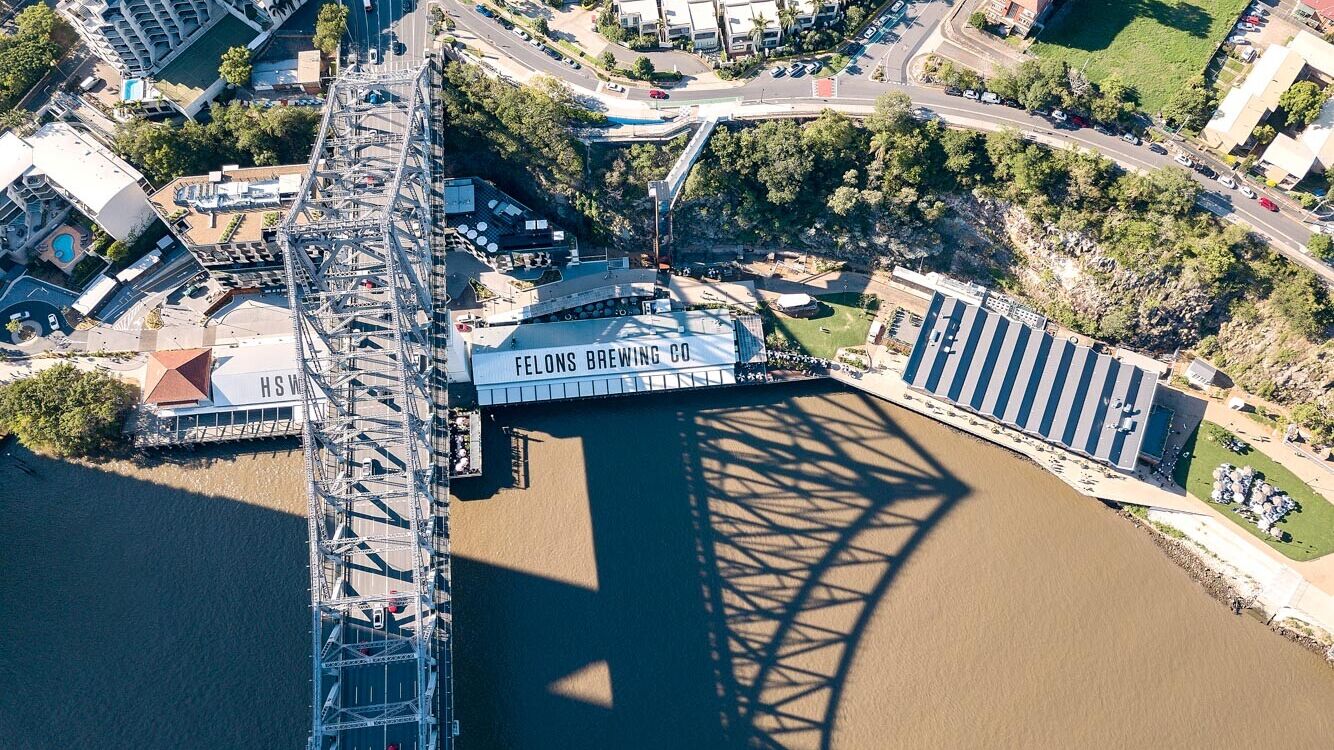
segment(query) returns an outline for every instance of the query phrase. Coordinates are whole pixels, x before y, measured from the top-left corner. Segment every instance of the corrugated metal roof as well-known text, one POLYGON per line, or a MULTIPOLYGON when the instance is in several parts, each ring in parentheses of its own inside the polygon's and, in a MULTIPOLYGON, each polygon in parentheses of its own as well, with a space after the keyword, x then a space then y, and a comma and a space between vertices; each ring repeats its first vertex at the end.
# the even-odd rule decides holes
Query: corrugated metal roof
POLYGON ((910 386, 997 421, 1125 470, 1134 469, 1157 384, 1157 375, 1068 340, 1060 340, 1045 332, 957 298, 936 293, 932 300, 903 376, 910 386))
POLYGON ((716 310, 700 310, 657 315, 625 316, 551 323, 522 324, 513 326, 494 326, 474 330, 472 347, 475 354, 487 349, 511 351, 585 345, 600 342, 624 342, 640 336, 660 337, 677 335, 714 334, 733 331, 733 324, 729 312, 716 310))

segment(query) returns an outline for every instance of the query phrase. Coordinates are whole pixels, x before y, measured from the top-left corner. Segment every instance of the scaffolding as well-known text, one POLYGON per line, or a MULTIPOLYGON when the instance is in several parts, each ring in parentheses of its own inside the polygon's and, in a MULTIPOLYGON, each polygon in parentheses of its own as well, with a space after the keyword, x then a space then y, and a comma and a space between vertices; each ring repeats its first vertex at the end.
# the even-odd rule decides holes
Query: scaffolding
POLYGON ((396 745, 403 750, 450 748, 455 729, 452 717, 447 472, 438 471, 437 445, 448 440, 448 423, 439 407, 444 369, 438 365, 436 286, 443 273, 443 254, 437 255, 439 202, 432 64, 413 69, 374 73, 346 72, 331 85, 314 155, 300 191, 279 232, 302 379, 303 435, 308 496, 313 668, 310 750, 396 745))

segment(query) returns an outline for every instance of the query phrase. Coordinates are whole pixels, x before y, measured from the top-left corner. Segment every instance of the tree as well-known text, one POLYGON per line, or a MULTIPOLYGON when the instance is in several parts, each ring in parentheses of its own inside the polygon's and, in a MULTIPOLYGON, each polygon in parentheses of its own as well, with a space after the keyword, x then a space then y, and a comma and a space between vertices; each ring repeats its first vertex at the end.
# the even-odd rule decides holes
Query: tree
POLYGON ((551 29, 548 20, 544 17, 537 17, 533 23, 534 30, 540 35, 544 37, 551 37, 551 29))
POLYGON ((228 49, 222 54, 218 70, 219 74, 225 82, 233 86, 243 86, 248 84, 252 73, 252 60, 251 50, 244 46, 235 46, 228 49))
POLYGON ((320 7, 317 18, 315 30, 312 41, 325 55, 332 57, 336 55, 342 38, 346 32, 349 12, 349 7, 338 3, 326 3, 320 7))
POLYGON ((1306 246, 1309 253, 1314 257, 1326 262, 1334 261, 1334 242, 1328 235, 1322 234, 1316 234, 1311 237, 1306 246))
POLYGON ((1197 77, 1192 81, 1175 92, 1161 111, 1163 118, 1170 124, 1175 127, 1193 131, 1202 128, 1213 110, 1215 100, 1211 90, 1206 85, 1202 77, 1197 77))
POLYGON ((18 334, 22 327, 20 320, 9 320, 6 324, 6 330, 12 334, 18 334))
POLYGON ((600 56, 601 63, 604 68, 609 71, 615 70, 616 66, 616 59, 614 54, 609 50, 605 50, 600 56))
POLYGON ((1098 86, 1097 94, 1091 100, 1091 113, 1095 120, 1107 123, 1118 123, 1133 110, 1132 98, 1133 92, 1130 87, 1126 85, 1118 75, 1112 74, 1102 81, 1098 86))
POLYGON ((1317 116, 1326 99, 1324 92, 1319 85, 1311 81, 1300 81, 1290 87, 1280 95, 1279 106, 1287 115, 1286 121, 1289 126, 1297 128, 1303 128, 1310 124, 1317 116))
POLYGON ((773 20, 766 17, 762 14, 752 16, 752 28, 749 34, 753 49, 758 51, 763 47, 764 35, 768 28, 773 24, 773 20))
POLYGON ((973 12, 969 17, 968 24, 974 28, 980 30, 985 30, 987 26, 987 19, 986 14, 982 11, 978 10, 973 12))
POLYGON ((650 80, 655 72, 654 66, 651 60, 646 56, 640 56, 633 63, 629 74, 636 79, 645 80, 650 80))
POLYGON ((1276 137, 1277 133, 1273 126, 1266 124, 1261 124, 1256 127, 1252 133, 1252 136, 1258 144, 1263 145, 1270 143, 1276 137))
POLYGON ((798 14, 794 4, 786 4, 778 11, 778 16, 780 27, 787 30, 791 30, 796 26, 798 14))
POLYGON ((25 446, 35 451, 62 456, 87 456, 106 450, 119 439, 125 416, 136 399, 136 388, 103 373, 82 371, 70 364, 61 363, 33 375, 0 387, 0 427, 16 435, 25 446))
POLYGON ((15 33, 7 35, 0 35, 0 105, 11 106, 20 99, 43 77, 53 64, 59 51, 52 37, 57 25, 63 25, 51 8, 41 2, 27 7, 15 17, 15 33))
POLYGON ((1334 323, 1334 309, 1331 305, 1328 288, 1312 271, 1302 268, 1293 270, 1289 277, 1276 284, 1270 299, 1279 313, 1288 323, 1294 331, 1313 342, 1323 341, 1325 329, 1334 323))

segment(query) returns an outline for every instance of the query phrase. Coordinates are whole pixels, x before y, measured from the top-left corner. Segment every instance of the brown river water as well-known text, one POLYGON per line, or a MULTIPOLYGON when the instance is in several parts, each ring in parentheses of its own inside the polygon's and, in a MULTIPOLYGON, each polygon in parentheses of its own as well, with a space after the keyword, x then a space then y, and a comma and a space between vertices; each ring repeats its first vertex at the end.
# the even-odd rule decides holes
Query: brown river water
MULTIPOLYGON (((507 409, 486 420, 486 477, 457 484, 454 511, 455 662, 460 748, 1218 748, 1252 746, 1325 749, 1334 745, 1334 670, 1249 617, 1231 615, 1158 551, 1144 532, 1009 453, 859 394, 810 384, 507 409)), ((0 651, 0 748, 291 748, 304 746, 308 715, 308 635, 305 519, 300 457, 292 442, 173 453, 151 466, 66 464, 32 456, 11 445, 0 458, 0 507, 10 532, 0 558, 0 604, 6 616, 0 651)))

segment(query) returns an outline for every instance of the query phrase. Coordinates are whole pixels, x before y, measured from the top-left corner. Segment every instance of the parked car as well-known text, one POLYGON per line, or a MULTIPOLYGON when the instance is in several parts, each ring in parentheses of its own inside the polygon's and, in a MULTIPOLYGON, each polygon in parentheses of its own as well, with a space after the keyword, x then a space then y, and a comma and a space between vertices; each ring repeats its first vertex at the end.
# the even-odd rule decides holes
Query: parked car
POLYGON ((621 85, 613 82, 606 82, 605 87, 609 90, 617 92, 624 92, 625 88, 621 85))
POLYGON ((1258 15, 1262 17, 1267 17, 1270 13, 1269 9, 1258 3, 1257 3, 1248 8, 1248 12, 1253 15, 1258 15))
POLYGON ((511 30, 515 35, 524 40, 528 40, 530 37, 524 30, 516 27, 511 30))
POLYGON ((776 78, 786 75, 787 71, 784 66, 779 65, 774 67, 771 72, 773 77, 776 78))
POLYGON ((486 17, 491 18, 495 17, 495 13, 485 6, 481 4, 477 4, 473 7, 475 7, 476 12, 486 17))
POLYGON ((1239 192, 1244 196, 1248 198, 1254 199, 1256 197, 1256 193, 1246 184, 1243 183, 1239 185, 1239 192))
POLYGON ((1248 15, 1242 18, 1243 21, 1257 26, 1263 23, 1263 20, 1259 16, 1255 15, 1248 15))
POLYGON ((1237 185, 1235 181, 1228 175, 1222 175, 1217 178, 1217 180, 1220 184, 1230 189, 1236 189, 1237 185))
POLYGON ((1179 164, 1187 168, 1193 167, 1193 163, 1191 159, 1184 154, 1179 153, 1174 156, 1174 160, 1179 164))
POLYGON ((795 78, 800 77, 806 73, 806 66, 801 63, 793 63, 789 69, 789 73, 790 77, 795 78))
POLYGON ((1088 119, 1080 115, 1070 114, 1069 117, 1069 123, 1077 128, 1087 127, 1091 124, 1088 119))
POLYGON ((50 313, 52 314, 48 314, 47 321, 50 327, 53 332, 59 329, 60 327, 59 321, 57 317, 54 313, 50 313))
POLYGON ((963 97, 975 101, 980 100, 980 94, 976 91, 971 89, 963 90, 963 97))
POLYGON ((94 75, 90 75, 81 81, 79 85, 79 90, 82 92, 89 92, 100 85, 104 83, 103 79, 94 75))
POLYGON ((1237 25, 1237 28, 1245 32, 1256 32, 1260 31, 1260 27, 1258 25, 1246 22, 1242 22, 1237 25))
POLYGON ((981 94, 980 101, 990 104, 996 104, 1000 102, 1000 96, 992 92, 987 91, 981 94))
POLYGON ((1280 207, 1267 197, 1261 196, 1258 201, 1260 206, 1271 212, 1278 212, 1280 207))
POLYGON ((1122 140, 1133 145, 1139 145, 1141 142, 1140 138, 1133 133, 1127 132, 1121 135, 1122 140))
POLYGON ((1244 35, 1233 35, 1228 38, 1226 42, 1238 46, 1245 46, 1250 44, 1249 40, 1244 35))
POLYGON ((1210 167, 1202 163, 1199 163, 1194 166, 1196 172, 1209 179, 1214 179, 1218 177, 1218 173, 1210 167))
POLYGON ((961 88, 954 86, 948 86, 944 89, 944 93, 949 96, 953 96, 957 97, 963 95, 963 91, 961 88))
POLYGON ((1024 107, 1018 100, 1007 98, 1001 100, 1001 102, 1004 106, 1012 108, 1021 109, 1024 107))
POLYGON ((657 89, 650 89, 648 93, 649 97, 653 99, 666 99, 670 96, 664 91, 657 89))
POLYGON ((579 69, 582 67, 580 63, 571 58, 567 58, 563 61, 573 69, 579 69))
POLYGON ((530 45, 538 48, 542 47, 542 42, 535 38, 530 38, 527 40, 530 45))
POLYGON ((905 6, 904 0, 898 0, 890 7, 890 13, 896 14, 903 10, 905 6))
POLYGON ((10 321, 20 321, 28 319, 30 317, 30 313, 26 311, 22 311, 10 315, 9 318, 10 321))
POLYGON ((861 38, 866 40, 870 40, 876 33, 879 30, 877 26, 873 25, 868 27, 862 32, 861 38))
POLYGON ((1239 59, 1244 63, 1249 63, 1254 61, 1258 55, 1258 53, 1256 49, 1252 47, 1247 47, 1239 53, 1239 59))
POLYGON ((1094 123, 1093 126, 1094 130, 1099 133, 1104 135, 1111 136, 1116 135, 1111 129, 1104 125, 1100 123, 1094 123))
POLYGON ((1068 120, 1068 116, 1060 109, 1056 109, 1051 112, 1051 116, 1055 121, 1060 122, 1064 122, 1068 120))
POLYGON ((1160 144, 1152 142, 1148 144, 1148 149, 1153 152, 1163 155, 1167 155, 1168 153, 1167 149, 1160 144))

